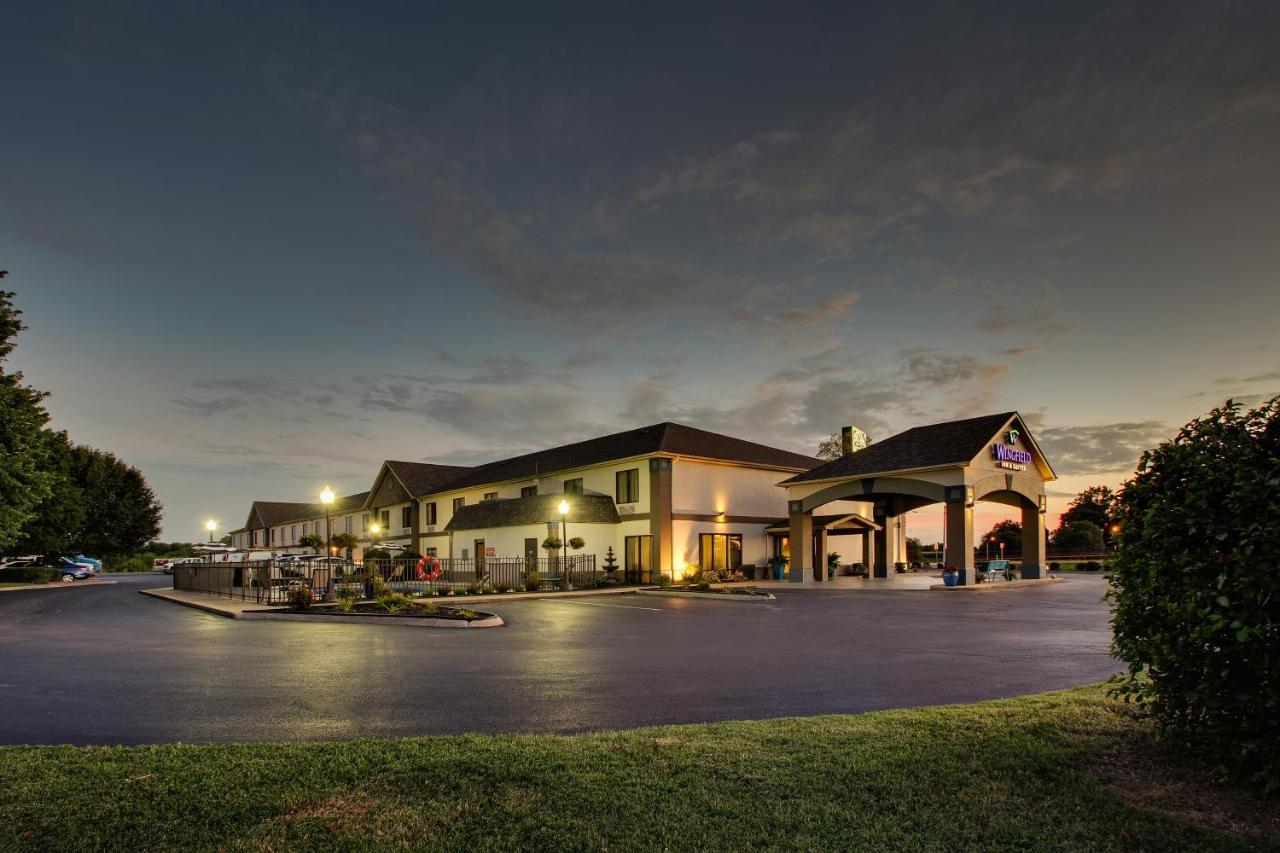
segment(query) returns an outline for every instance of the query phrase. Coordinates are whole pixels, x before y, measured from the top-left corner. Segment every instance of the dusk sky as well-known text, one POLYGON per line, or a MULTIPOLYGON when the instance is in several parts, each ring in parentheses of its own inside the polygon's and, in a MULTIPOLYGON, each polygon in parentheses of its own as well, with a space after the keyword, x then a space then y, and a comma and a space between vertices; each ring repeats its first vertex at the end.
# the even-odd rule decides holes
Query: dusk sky
MULTIPOLYGON (((1085 484, 1122 482, 1142 450, 1229 396, 1254 402, 1280 388, 1280 3, 921 4, 801 6, 610 4, 149 4, 107 2, 6 4, 0 78, 0 262, 28 325, 13 361, 49 398, 55 425, 142 468, 164 504, 166 538, 200 538, 205 517, 238 528, 252 499, 309 500, 328 482, 344 493, 365 490, 386 457, 469 464, 669 419, 807 453, 844 423, 881 438, 915 425, 1012 408, 1025 414, 1062 479, 1050 486, 1053 515, 1085 484)), ((936 539, 940 510, 912 519, 911 534, 936 539)), ((979 511, 978 528, 1008 513, 999 507, 979 511)))

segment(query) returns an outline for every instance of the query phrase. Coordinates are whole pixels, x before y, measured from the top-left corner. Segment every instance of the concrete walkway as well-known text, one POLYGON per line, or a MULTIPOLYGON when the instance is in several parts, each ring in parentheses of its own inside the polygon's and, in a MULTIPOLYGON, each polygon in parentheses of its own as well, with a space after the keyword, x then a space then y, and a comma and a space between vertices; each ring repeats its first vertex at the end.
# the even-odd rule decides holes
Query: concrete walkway
POLYGON ((750 582, 756 587, 773 591, 821 592, 879 591, 927 591, 931 585, 941 583, 940 576, 922 572, 916 573, 895 574, 886 578, 866 578, 850 576, 839 576, 833 579, 804 583, 794 583, 788 580, 764 580, 750 582))

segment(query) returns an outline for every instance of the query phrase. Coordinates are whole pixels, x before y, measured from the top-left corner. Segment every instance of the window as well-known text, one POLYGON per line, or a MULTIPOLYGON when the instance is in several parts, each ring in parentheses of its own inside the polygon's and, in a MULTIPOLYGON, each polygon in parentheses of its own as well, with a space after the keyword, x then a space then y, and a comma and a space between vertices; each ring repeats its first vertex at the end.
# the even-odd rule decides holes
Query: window
POLYGON ((616 472, 616 503, 620 504, 637 502, 639 498, 639 468, 620 471, 616 472))
POLYGON ((520 493, 521 498, 533 497, 538 495, 537 484, 530 486, 522 487, 520 493))
POLYGON ((499 493, 495 491, 493 492, 488 492, 484 494, 483 499, 485 501, 494 501, 498 499, 499 493))
POLYGON ((290 540, 292 544, 297 542, 297 525, 292 525, 290 529, 290 540))
POLYGON ((465 497, 459 497, 452 500, 452 512, 456 515, 459 510, 465 506, 465 497))
POLYGON ((353 516, 347 516, 344 520, 344 532, 348 534, 352 533, 353 523, 353 516))
POLYGON ((362 516, 361 530, 362 534, 367 533, 369 528, 370 522, 370 514, 365 512, 362 516))
POLYGON ((390 524, 390 510, 380 510, 380 524, 381 530, 384 535, 389 532, 390 524))
POLYGON ((424 556, 431 557, 438 557, 438 549, 435 547, 426 547, 424 556))
POLYGON ((576 479, 565 480, 563 484, 563 492, 566 494, 583 494, 583 478, 574 478, 576 479))
POLYGON ((741 534, 700 534, 699 565, 702 570, 712 569, 718 571, 734 571, 740 569, 742 564, 742 544, 743 538, 741 534))
POLYGON ((424 505, 425 513, 425 524, 428 525, 433 526, 437 524, 437 506, 435 502, 429 502, 424 505))
POLYGON ((412 505, 401 508, 401 528, 410 528, 412 524, 412 505))
POLYGON ((624 546, 624 578, 627 583, 650 583, 652 579, 652 536, 647 535, 625 537, 624 546))

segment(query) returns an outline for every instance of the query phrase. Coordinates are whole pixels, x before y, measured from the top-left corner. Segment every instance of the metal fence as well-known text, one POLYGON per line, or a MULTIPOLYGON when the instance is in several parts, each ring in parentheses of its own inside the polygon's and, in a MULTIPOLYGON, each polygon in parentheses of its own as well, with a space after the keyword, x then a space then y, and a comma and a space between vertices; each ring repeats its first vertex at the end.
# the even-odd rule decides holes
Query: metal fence
POLYGON ((173 566, 174 589, 266 604, 286 604, 291 586, 309 585, 317 597, 325 598, 344 588, 355 588, 368 592, 373 575, 380 577, 392 591, 405 592, 486 592, 520 590, 553 592, 596 588, 600 580, 594 555, 580 555, 557 558, 528 559, 513 557, 445 558, 419 567, 419 560, 371 560, 362 565, 311 565, 302 561, 259 561, 240 563, 195 563, 173 566))

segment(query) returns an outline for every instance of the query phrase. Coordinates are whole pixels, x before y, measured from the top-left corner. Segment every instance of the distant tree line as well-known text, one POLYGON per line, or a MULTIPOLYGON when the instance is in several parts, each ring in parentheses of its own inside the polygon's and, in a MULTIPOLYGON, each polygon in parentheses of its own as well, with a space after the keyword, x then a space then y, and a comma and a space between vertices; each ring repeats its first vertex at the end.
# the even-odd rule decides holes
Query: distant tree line
POLYGON ((43 404, 48 394, 24 383, 22 372, 9 370, 7 362, 15 348, 17 335, 25 329, 11 291, 0 291, 0 553, 39 553, 49 555, 80 553, 110 559, 133 553, 157 535, 163 511, 141 472, 111 453, 72 442, 66 432, 48 429, 49 416, 43 404))

